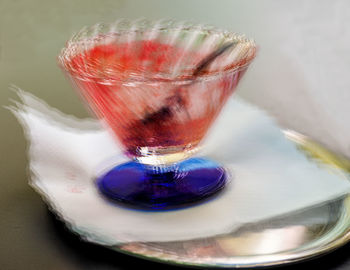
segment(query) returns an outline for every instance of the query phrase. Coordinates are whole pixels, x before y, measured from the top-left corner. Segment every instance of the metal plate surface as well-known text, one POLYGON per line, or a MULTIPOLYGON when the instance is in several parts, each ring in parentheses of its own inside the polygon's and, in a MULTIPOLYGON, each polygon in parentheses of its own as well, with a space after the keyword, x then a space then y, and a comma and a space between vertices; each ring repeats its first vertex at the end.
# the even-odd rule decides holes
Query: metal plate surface
MULTIPOLYGON (((105 246, 116 251, 158 262, 187 266, 202 267, 235 268, 254 268, 277 265, 281 265, 304 260, 327 253, 347 243, 350 239, 350 194, 335 201, 325 203, 316 207, 257 223, 248 224, 233 232, 212 237, 185 241, 134 243, 122 244, 118 246, 105 246)), ((329 151, 301 134, 291 131, 284 131, 286 137, 296 143, 299 149, 315 162, 321 162, 342 169, 347 175, 350 171, 350 162, 343 158, 329 151)), ((71 226, 66 226, 85 239, 84 231, 77 231, 71 226)))
MULTIPOLYGON (((262 267, 276 265, 281 265, 304 260, 327 253, 347 243, 350 239, 350 195, 338 200, 296 213, 258 223, 247 225, 231 234, 226 234, 210 238, 164 243, 134 243, 113 247, 117 251, 155 261, 166 263, 200 267, 245 268, 262 267)), ((341 169, 348 173, 350 172, 350 165, 349 161, 332 153, 306 137, 293 131, 285 131, 286 137, 296 143, 301 151, 317 162, 323 162, 341 169)))

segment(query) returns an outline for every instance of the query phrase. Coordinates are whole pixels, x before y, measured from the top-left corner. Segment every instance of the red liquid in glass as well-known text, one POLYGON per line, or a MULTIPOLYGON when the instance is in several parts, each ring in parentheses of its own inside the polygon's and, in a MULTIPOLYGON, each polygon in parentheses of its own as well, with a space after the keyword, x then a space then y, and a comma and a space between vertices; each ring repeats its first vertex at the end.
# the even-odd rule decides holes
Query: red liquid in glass
MULTIPOLYGON (((144 147, 157 149, 157 154, 167 154, 195 148, 204 136, 209 127, 236 86, 245 69, 235 72, 228 72, 190 83, 177 80, 163 79, 156 78, 155 74, 170 74, 180 61, 188 61, 187 66, 194 66, 204 57, 190 51, 186 52, 177 47, 150 40, 146 41, 134 41, 130 43, 114 43, 98 45, 70 59, 70 75, 96 114, 105 120, 112 129, 125 148, 127 153, 132 156, 142 156, 140 149, 144 147)), ((182 70, 183 74, 191 75, 192 70, 182 70)))

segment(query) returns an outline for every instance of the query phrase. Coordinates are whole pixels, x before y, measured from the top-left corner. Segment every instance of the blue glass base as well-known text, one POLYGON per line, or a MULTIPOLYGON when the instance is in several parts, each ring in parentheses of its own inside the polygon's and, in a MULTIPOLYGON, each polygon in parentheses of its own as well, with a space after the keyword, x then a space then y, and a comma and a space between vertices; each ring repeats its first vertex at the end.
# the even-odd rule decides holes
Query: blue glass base
POLYGON ((102 176, 97 179, 97 185, 101 193, 111 199, 137 208, 153 210, 168 209, 174 209, 189 206, 206 198, 216 193, 224 187, 227 180, 227 176, 225 170, 215 162, 201 158, 192 158, 171 167, 162 168, 156 167, 152 167, 135 162, 128 162, 115 167, 102 176))

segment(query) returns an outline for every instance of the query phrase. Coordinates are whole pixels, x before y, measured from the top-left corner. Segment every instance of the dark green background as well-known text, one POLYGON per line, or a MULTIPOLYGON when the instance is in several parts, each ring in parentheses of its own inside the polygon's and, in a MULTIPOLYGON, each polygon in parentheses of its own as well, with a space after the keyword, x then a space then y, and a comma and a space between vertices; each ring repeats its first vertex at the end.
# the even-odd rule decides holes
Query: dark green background
MULTIPOLYGON (((144 17, 152 19, 169 18, 180 20, 191 20, 213 24, 220 27, 245 33, 262 42, 258 44, 269 44, 268 40, 263 40, 264 31, 257 31, 270 24, 269 17, 264 16, 263 10, 274 8, 276 1, 190 1, 186 0, 168 1, 102 0, 104 1, 70 0, 51 1, 29 0, 10 1, 0 0, 0 121, 1 125, 0 140, 0 269, 29 269, 138 269, 149 267, 156 269, 165 269, 164 265, 146 262, 89 244, 80 241, 78 237, 69 233, 49 212, 39 196, 28 185, 26 144, 22 129, 12 114, 2 107, 10 104, 10 99, 17 97, 8 88, 12 84, 32 93, 63 112, 85 118, 88 113, 57 66, 56 58, 65 41, 76 31, 86 25, 90 25, 100 21, 110 22, 118 18, 135 18, 144 17)), ((324 269, 350 269, 350 261, 346 261, 350 253, 350 247, 346 246, 337 252, 305 265, 311 268, 324 269)), ((239 90, 240 94, 253 101, 257 95, 257 89, 250 88, 243 82, 239 90)), ((254 80, 254 76, 250 77, 249 72, 244 80, 254 80)))

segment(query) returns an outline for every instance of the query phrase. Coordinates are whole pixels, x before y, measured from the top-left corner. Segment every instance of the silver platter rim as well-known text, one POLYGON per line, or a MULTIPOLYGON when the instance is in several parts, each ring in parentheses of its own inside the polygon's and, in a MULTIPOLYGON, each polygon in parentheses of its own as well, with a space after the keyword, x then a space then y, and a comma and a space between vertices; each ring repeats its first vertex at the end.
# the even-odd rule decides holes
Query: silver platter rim
MULTIPOLYGON (((319 239, 314 239, 312 245, 301 245, 299 248, 284 252, 269 254, 250 256, 236 256, 217 258, 210 257, 206 258, 198 257, 193 257, 187 258, 173 254, 168 253, 161 249, 152 247, 152 243, 135 243, 111 247, 107 247, 119 252, 136 257, 152 261, 180 266, 200 267, 235 268, 255 268, 284 265, 303 261, 326 254, 342 246, 350 241, 350 194, 341 200, 339 207, 339 215, 332 229, 322 236, 321 234, 319 239)), ((285 130, 284 133, 286 137, 296 143, 298 147, 310 157, 324 163, 342 169, 345 173, 350 173, 350 161, 341 156, 335 154, 309 138, 301 134, 291 130, 285 130)))

